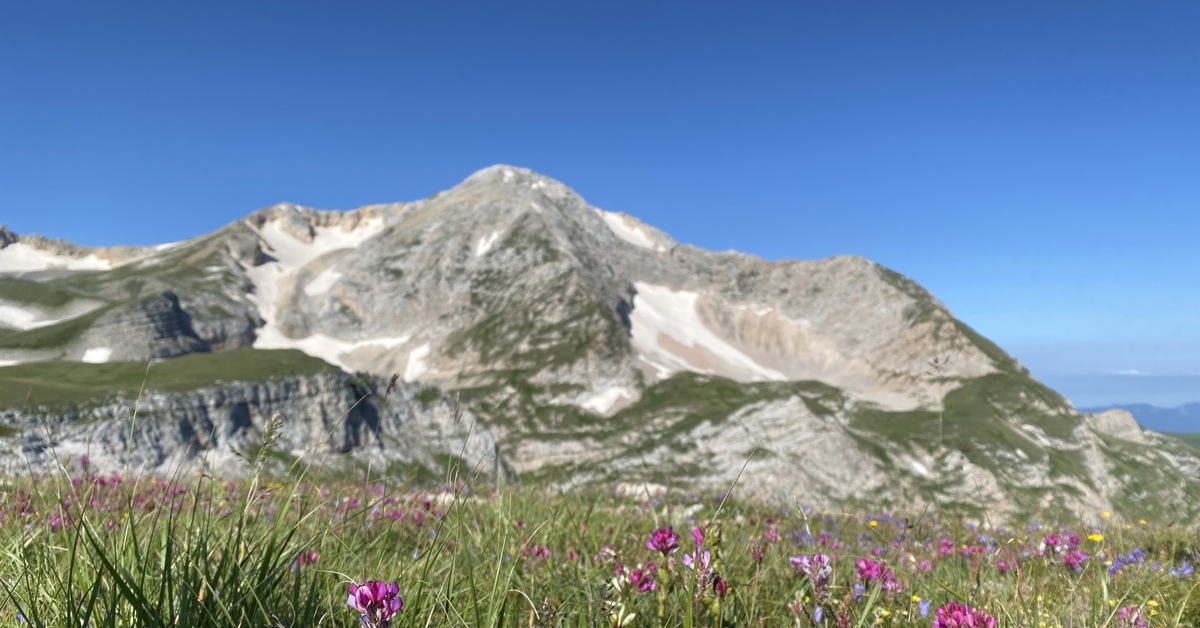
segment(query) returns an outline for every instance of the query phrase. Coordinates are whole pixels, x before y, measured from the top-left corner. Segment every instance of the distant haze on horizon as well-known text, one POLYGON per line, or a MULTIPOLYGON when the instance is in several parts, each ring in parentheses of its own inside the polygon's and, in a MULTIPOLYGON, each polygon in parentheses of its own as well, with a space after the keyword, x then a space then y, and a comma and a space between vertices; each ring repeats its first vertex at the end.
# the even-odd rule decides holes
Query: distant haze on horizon
POLYGON ((1078 406, 1139 402, 1170 406, 1200 400, 1200 43, 1200 3, 1127 4, 933 1, 918 6, 885 2, 735 6, 727 3, 562 5, 558 3, 359 4, 351 11, 329 5, 218 1, 199 5, 110 2, 6 3, 0 12, 0 138, 0 225, 89 245, 152 244, 195 237, 280 200, 328 209, 418 199, 453 186, 477 169, 500 162, 526 167, 563 181, 596 206, 632 215, 686 243, 714 250, 734 249, 777 260, 858 254, 907 274, 1078 406))

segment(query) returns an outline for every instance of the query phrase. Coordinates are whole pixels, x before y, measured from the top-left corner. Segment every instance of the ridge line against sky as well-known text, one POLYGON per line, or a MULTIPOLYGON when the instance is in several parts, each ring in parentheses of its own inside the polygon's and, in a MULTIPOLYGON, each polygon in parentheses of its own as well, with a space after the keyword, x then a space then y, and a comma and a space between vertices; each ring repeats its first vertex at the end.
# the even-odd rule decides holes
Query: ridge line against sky
POLYGON ((1092 398, 1128 386, 1168 403, 1200 400, 1200 353, 1200 37, 1200 3, 1172 2, 1147 5, 1011 2, 989 7, 938 0, 913 6, 874 1, 847 6, 817 4, 625 3, 572 7, 551 3, 462 3, 453 7, 366 3, 349 10, 307 3, 217 2, 194 6, 116 2, 9 3, 0 8, 0 81, 11 95, 0 102, 0 222, 19 233, 35 232, 88 245, 149 244, 195 237, 280 200, 328 209, 424 198, 495 162, 527 167, 566 183, 596 207, 628 213, 688 244, 716 250, 734 249, 774 259, 860 254, 915 278, 967 322, 1011 352, 1054 387, 1058 378, 1089 378, 1096 387, 1056 385, 1079 403, 1155 401, 1146 397, 1092 398), (1182 379, 1165 392, 1145 389, 1162 378, 1182 379))

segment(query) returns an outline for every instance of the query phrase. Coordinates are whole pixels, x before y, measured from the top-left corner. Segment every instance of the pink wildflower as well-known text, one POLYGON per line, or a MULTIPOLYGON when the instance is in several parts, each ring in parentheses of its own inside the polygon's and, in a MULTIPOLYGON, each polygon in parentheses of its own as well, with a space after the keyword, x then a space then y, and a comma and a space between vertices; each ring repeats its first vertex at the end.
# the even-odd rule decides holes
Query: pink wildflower
POLYGON ((678 549, 678 543, 679 535, 673 531, 673 527, 667 527, 654 530, 646 544, 647 549, 661 552, 665 556, 666 556, 678 549))
POLYGON ((936 617, 932 624, 933 628, 996 628, 997 620, 981 609, 976 609, 955 602, 951 602, 935 610, 936 617))
POLYGON ((1118 612, 1118 616, 1121 628, 1146 628, 1148 624, 1137 607, 1122 607, 1118 612))
POLYGON ((656 564, 650 563, 643 568, 635 569, 631 571, 629 577, 631 585, 637 590, 642 593, 653 591, 656 589, 656 564))
POLYGON ((718 576, 714 579, 713 584, 714 593, 716 594, 718 598, 723 599, 726 597, 728 589, 728 585, 724 579, 718 576))
POLYGON ((388 628, 391 619, 403 606, 403 601, 399 594, 399 588, 397 582, 385 583, 378 581, 368 581, 360 585, 351 583, 348 588, 349 597, 347 601, 349 606, 361 614, 360 622, 364 628, 388 628))

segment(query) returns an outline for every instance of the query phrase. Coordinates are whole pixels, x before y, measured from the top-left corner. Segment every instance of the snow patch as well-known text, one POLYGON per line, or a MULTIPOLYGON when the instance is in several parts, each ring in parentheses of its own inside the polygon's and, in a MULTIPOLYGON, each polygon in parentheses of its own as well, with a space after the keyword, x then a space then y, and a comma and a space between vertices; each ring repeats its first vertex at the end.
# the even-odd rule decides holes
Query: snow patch
POLYGON ((481 238, 476 245, 475 252, 476 257, 480 257, 487 253, 498 239, 502 232, 503 231, 497 231, 487 236, 481 238))
POLYGON ((911 461, 911 465, 915 472, 924 477, 929 477, 929 471, 924 465, 917 461, 911 461))
POLYGON ((14 360, 0 359, 0 367, 11 366, 16 365, 22 363, 18 360, 14 360))
POLYGON ((633 310, 630 317, 633 346, 643 360, 656 369, 659 374, 686 371, 729 376, 739 379, 784 381, 788 378, 783 373, 764 367, 717 335, 703 324, 696 310, 699 293, 676 290, 635 281, 636 293, 633 310))
MULTIPOLYGON (((367 347, 393 348, 407 342, 408 337, 384 338, 346 341, 318 333, 302 338, 289 338, 277 327, 277 300, 282 284, 294 280, 294 274, 306 265, 331 252, 355 248, 384 230, 383 219, 372 219, 349 231, 336 226, 316 227, 312 242, 305 243, 286 233, 276 221, 271 221, 256 231, 268 248, 273 261, 246 269, 246 274, 256 288, 249 298, 256 306, 264 322, 253 345, 257 349, 297 349, 311 356, 319 358, 348 372, 353 370, 341 360, 346 354, 367 347)), ((314 283, 327 281, 331 284, 338 279, 325 277, 326 270, 304 289, 307 294, 314 283)), ((246 223, 254 230, 252 223, 246 223)))
POLYGON ((408 382, 414 381, 429 370, 424 361, 430 351, 430 344, 426 343, 412 351, 409 355, 403 379, 408 382))
POLYGON ((510 169, 503 169, 503 182, 507 183, 512 181, 514 177, 514 172, 510 169))
POLYGON ((184 241, 175 242, 160 244, 153 247, 154 251, 162 251, 174 248, 184 243, 184 241))
POLYGON ((7 303, 0 300, 0 327, 6 327, 24 331, 50 326, 81 316, 98 308, 101 304, 84 300, 77 300, 69 305, 55 310, 52 314, 27 308, 19 304, 7 303))
POLYGON ((105 347, 100 347, 98 348, 90 348, 86 350, 81 359, 82 362, 87 363, 107 363, 111 358, 113 351, 111 348, 105 347))
POLYGON ((15 305, 7 305, 0 303, 0 326, 10 327, 19 330, 27 330, 54 323, 37 320, 41 317, 39 313, 19 307, 15 305))
POLYGON ((111 261, 99 258, 95 253, 79 258, 61 255, 33 247, 22 242, 18 242, 0 249, 0 273, 55 270, 107 270, 113 267, 111 261))
POLYGON ((268 334, 260 330, 260 334, 253 346, 260 349, 296 349, 306 354, 323 360, 347 372, 354 372, 353 368, 346 364, 343 359, 349 354, 364 348, 373 348, 392 349, 407 342, 411 336, 390 337, 351 341, 337 339, 322 333, 315 333, 300 339, 286 338, 274 328, 268 334))
POLYGON ((643 226, 634 219, 628 216, 616 213, 597 210, 613 233, 621 239, 639 247, 660 252, 665 251, 665 247, 654 242, 645 230, 643 226))
POLYGON ((593 396, 578 405, 583 408, 599 414, 605 414, 609 412, 612 407, 622 399, 632 399, 633 395, 628 388, 620 386, 614 386, 598 394, 593 396))
POLYGON ((343 275, 332 268, 324 271, 305 286, 304 291, 307 296, 317 296, 327 293, 333 286, 343 275))

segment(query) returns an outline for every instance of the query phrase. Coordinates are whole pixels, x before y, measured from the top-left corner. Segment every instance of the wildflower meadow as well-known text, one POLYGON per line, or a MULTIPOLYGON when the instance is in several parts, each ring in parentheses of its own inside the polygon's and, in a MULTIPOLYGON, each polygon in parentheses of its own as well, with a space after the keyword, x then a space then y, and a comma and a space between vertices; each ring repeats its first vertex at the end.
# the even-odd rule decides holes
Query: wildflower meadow
POLYGON ((169 479, 91 473, 84 459, 59 475, 7 480, 0 512, 1 623, 10 626, 443 626, 931 626, 938 628, 1013 626, 1192 626, 1200 624, 1200 577, 1193 571, 1196 532, 1179 526, 1155 526, 1136 516, 1102 513, 1099 525, 1041 522, 1009 527, 929 514, 850 513, 776 500, 740 500, 736 488, 724 495, 669 493, 618 494, 601 488, 565 493, 542 488, 469 482, 450 474, 439 490, 415 490, 382 477, 319 482, 299 477, 283 482, 256 475, 235 483, 197 474, 169 479))

